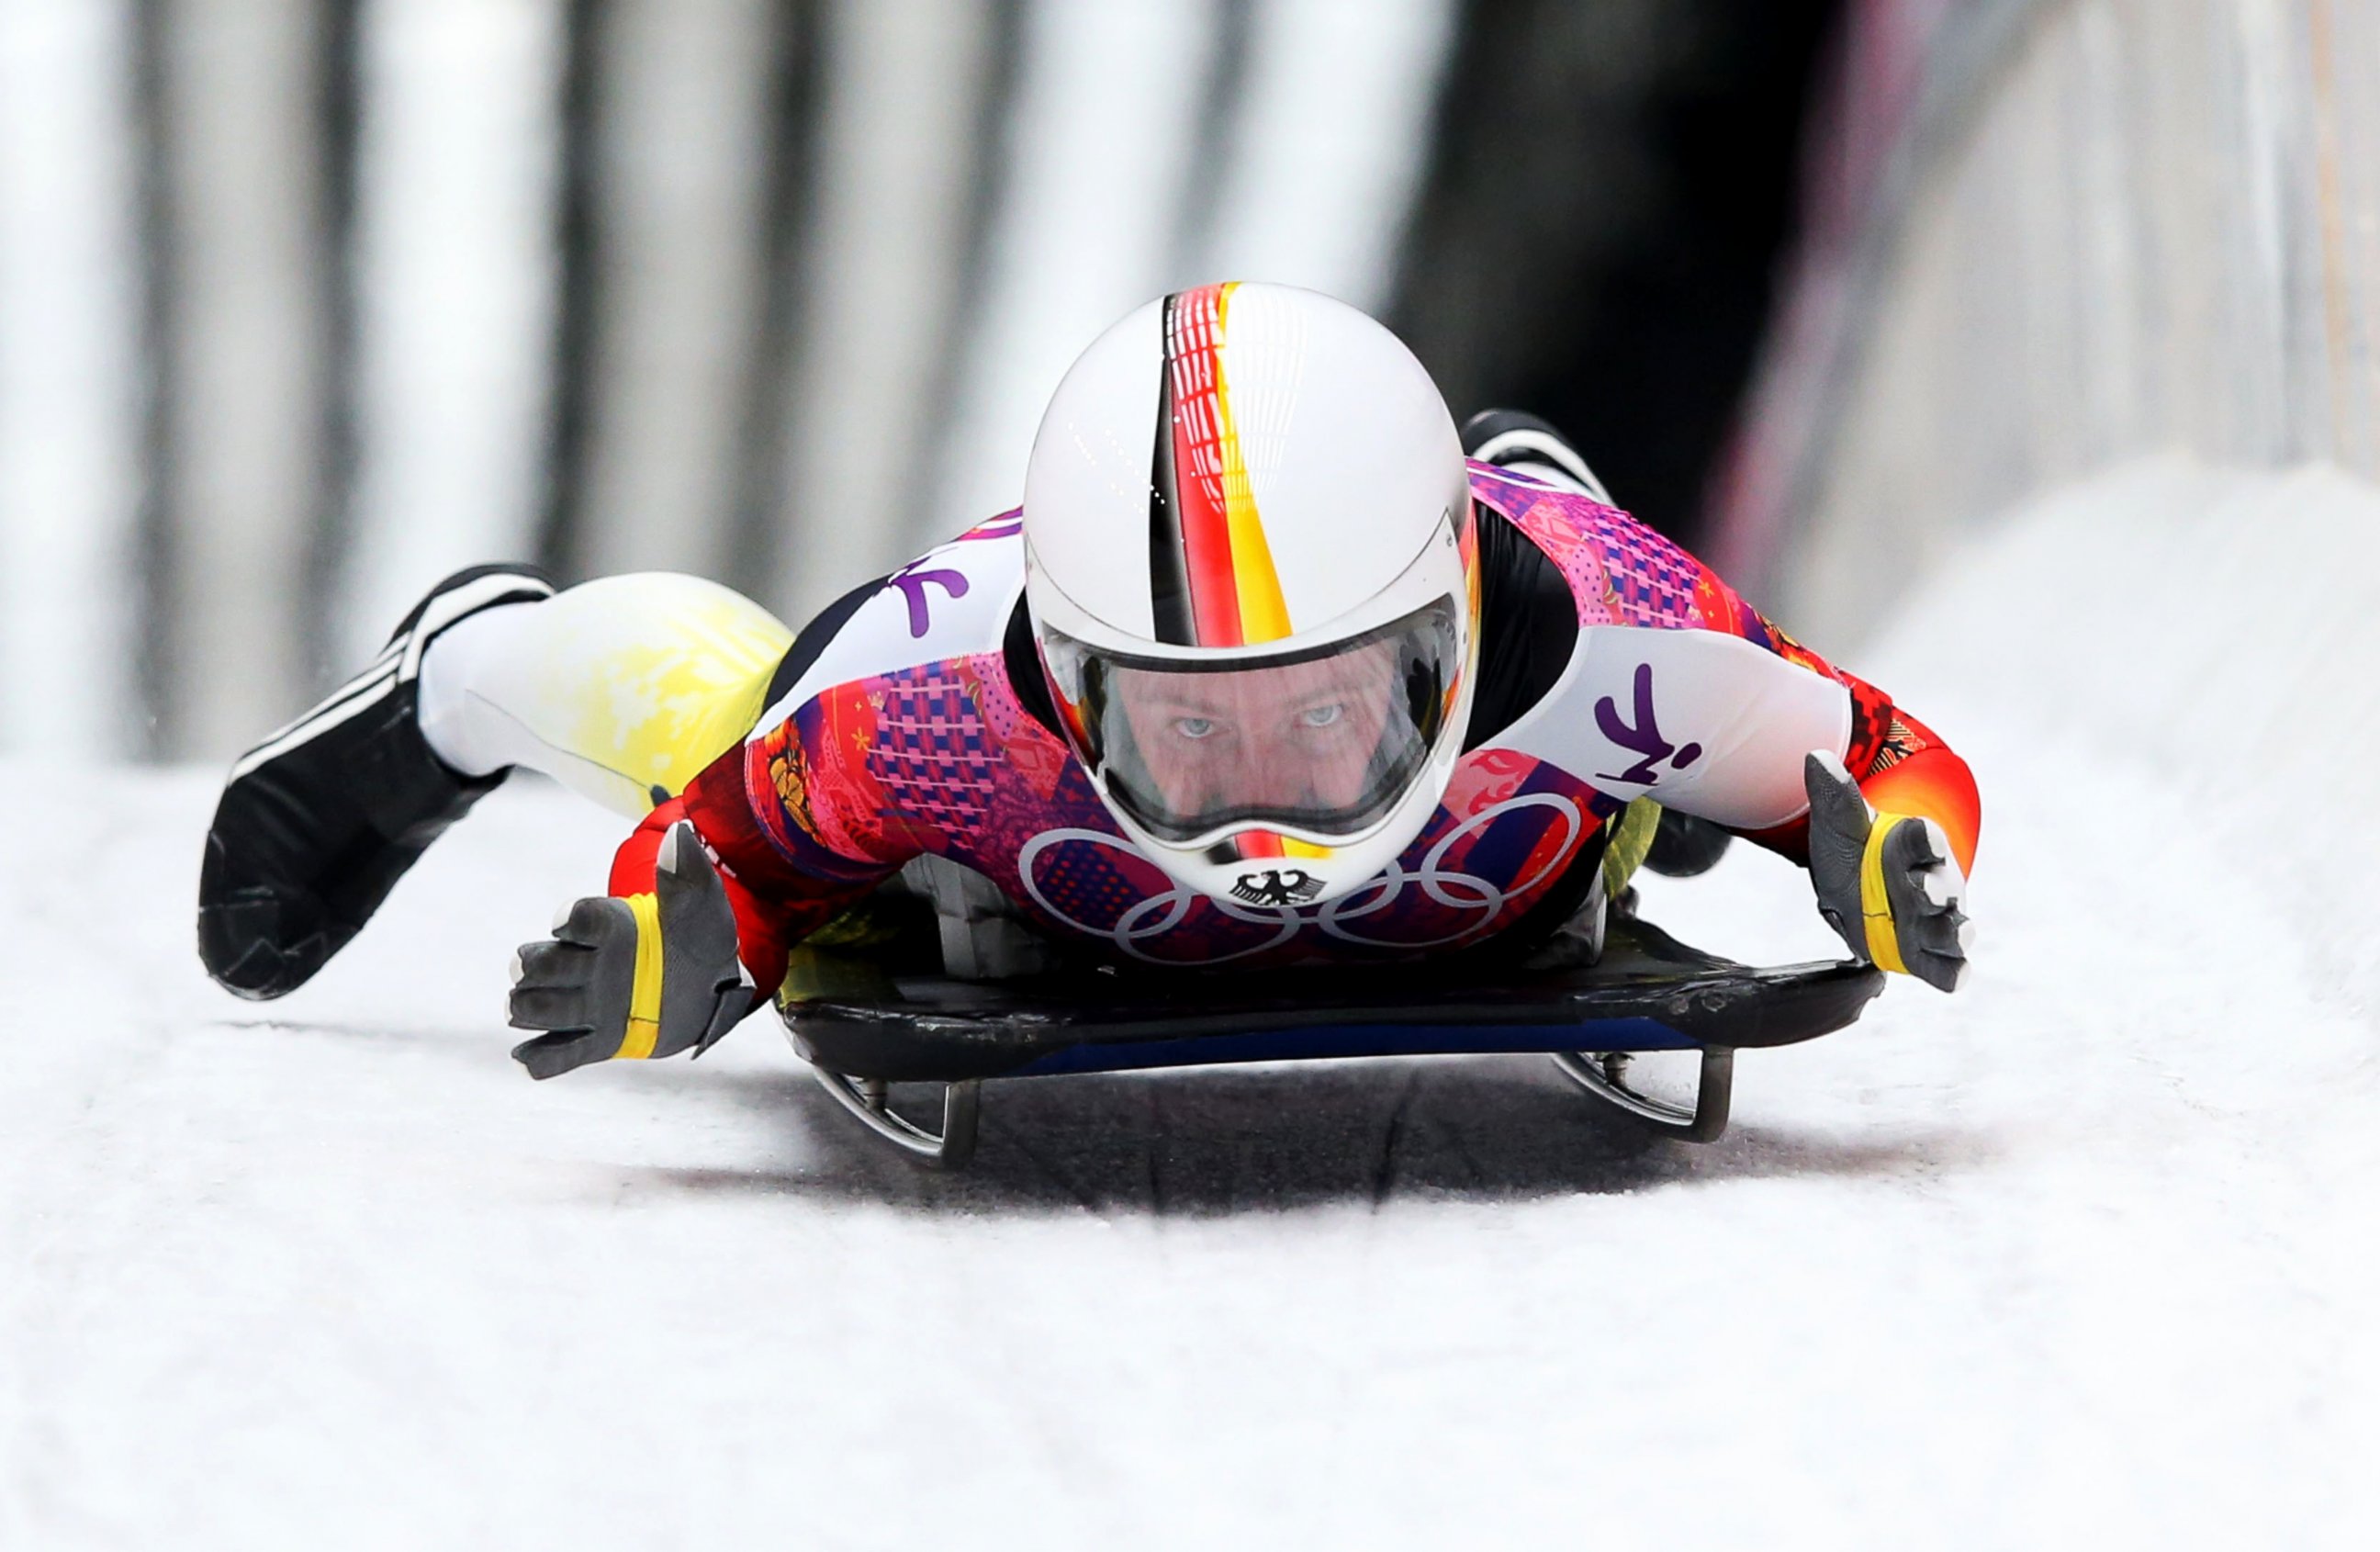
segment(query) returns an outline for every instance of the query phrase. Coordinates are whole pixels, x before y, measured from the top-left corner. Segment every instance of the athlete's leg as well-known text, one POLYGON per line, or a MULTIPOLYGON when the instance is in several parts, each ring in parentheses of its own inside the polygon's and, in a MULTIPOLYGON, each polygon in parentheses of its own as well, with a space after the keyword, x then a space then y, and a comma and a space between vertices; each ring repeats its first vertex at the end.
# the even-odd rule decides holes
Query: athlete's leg
POLYGON ((1494 408, 1478 412, 1464 422, 1460 431, 1466 456, 1527 475, 1610 505, 1611 499, 1602 483, 1568 439, 1545 420, 1520 411, 1494 408))
POLYGON ((677 793, 715 757, 746 736, 762 709, 771 676, 793 641, 793 634, 764 609, 726 588, 693 576, 653 573, 600 578, 544 600, 486 610, 445 630, 425 654, 420 678, 419 721, 430 746, 441 760, 467 777, 488 776, 517 765, 541 771, 600 803, 634 818, 677 793))
POLYGON ((527 567, 479 567, 442 581, 401 624, 380 657, 322 703, 235 763, 207 839, 200 882, 199 940, 202 960, 218 981, 244 997, 277 997, 302 984, 355 935, 428 846, 517 764, 546 771, 620 811, 640 816, 661 793, 671 795, 749 729, 792 635, 759 607, 715 585, 674 576, 625 576, 559 594, 527 567))
POLYGON ((423 656, 443 633, 480 612, 548 598, 552 586, 531 568, 503 564, 470 568, 441 581, 398 624, 382 653, 323 701, 244 754, 231 769, 206 839, 200 877, 198 934, 201 960, 217 981, 243 997, 275 998, 304 983, 357 932, 427 847, 503 778, 467 778, 439 761, 420 734, 415 709, 423 656))

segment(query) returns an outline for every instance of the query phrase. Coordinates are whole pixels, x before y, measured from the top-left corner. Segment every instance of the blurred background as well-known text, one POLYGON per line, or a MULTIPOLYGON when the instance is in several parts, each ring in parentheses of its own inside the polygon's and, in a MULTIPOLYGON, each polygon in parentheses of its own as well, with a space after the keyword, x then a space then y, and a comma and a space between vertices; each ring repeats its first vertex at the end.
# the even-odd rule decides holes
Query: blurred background
MULTIPOLYGON (((0 1155, 0 1547, 919 1545, 960 1524, 982 1546, 1524 1546, 1580 1540, 1582 1461, 1602 1543, 1735 1546, 2379 1547, 2380 932, 2380 0, 0 0, 0 780, 23 818, 3 853, 0 1155), (1973 763, 1985 796, 1974 981, 1954 1000, 1898 987, 1855 1029, 1791 1052, 1747 1052, 1730 1139, 1693 1158, 1598 1137, 1547 1067, 1492 1060, 1017 1084, 989 1102, 979 1171, 935 1182, 870 1153, 758 1030, 687 1068, 627 1062, 529 1092, 499 1052, 505 954, 602 878, 618 819, 546 791, 500 793, 397 891, 363 948, 271 1010, 235 1005, 190 954, 189 883, 222 762, 357 663, 427 583, 467 561, 531 557, 567 576, 673 565, 733 582, 789 617, 1014 500, 1043 395, 1095 330, 1163 288, 1232 274, 1306 283, 1378 310, 1416 346, 1458 413, 1502 401, 1569 428, 1625 505, 1693 545, 1774 617, 1917 710, 1973 763), (635 1470, 589 1458, 589 1423, 636 1443, 635 1470)), ((1646 879, 1647 913, 1691 941, 1768 964, 1834 952, 1797 868, 1742 845, 1703 880, 1646 879)))
POLYGON ((1792 146, 1831 3, 1804 0, 0 0, 0 746, 169 758, 223 758, 350 669, 436 576, 483 558, 536 559, 567 578, 642 567, 696 571, 745 589, 795 624, 854 583, 1014 503, 1040 406, 1072 357, 1112 320, 1160 291, 1232 275, 1305 284, 1390 318, 1437 370, 1457 412, 1513 401, 1561 417, 1650 517, 1687 531, 1700 519, 1702 477, 1747 371, 1791 204, 1792 146))
POLYGON ((692 570, 747 590, 795 624, 856 581, 1014 502, 1040 404, 1071 358, 1104 324, 1160 291, 1232 275, 1313 285, 1384 315, 1432 367, 1458 416, 1494 403, 1534 409, 1571 430, 1624 504, 1698 550, 1802 629, 1857 635, 1907 574, 1988 511, 2130 453, 2180 443, 2226 457, 2374 466, 2380 206, 2369 152, 2380 131, 2380 22, 2368 0, 0 0, 0 752, 218 760, 260 735, 353 665, 436 576, 479 559, 535 559, 569 579, 631 568, 692 570))

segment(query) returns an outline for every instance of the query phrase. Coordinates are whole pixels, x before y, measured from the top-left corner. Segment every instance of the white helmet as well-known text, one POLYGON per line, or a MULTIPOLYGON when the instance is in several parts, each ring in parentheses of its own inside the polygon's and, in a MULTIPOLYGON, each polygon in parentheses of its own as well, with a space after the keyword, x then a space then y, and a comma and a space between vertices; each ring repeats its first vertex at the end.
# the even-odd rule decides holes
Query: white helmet
POLYGON ((1425 369, 1391 333, 1356 309, 1300 288, 1248 283, 1202 286, 1143 306, 1104 333, 1072 366, 1047 409, 1030 456, 1023 507, 1027 603, 1038 648, 1068 741, 1123 832, 1177 881, 1215 898, 1259 906, 1296 905, 1349 894, 1392 862, 1429 822, 1462 750, 1475 684, 1478 596, 1476 552, 1466 466, 1452 418, 1425 369))

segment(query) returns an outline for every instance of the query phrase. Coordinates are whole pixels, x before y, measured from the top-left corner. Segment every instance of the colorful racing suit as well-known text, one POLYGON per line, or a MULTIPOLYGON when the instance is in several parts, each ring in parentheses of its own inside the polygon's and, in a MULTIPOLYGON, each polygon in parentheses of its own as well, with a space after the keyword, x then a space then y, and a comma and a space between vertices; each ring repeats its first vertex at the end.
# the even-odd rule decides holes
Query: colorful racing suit
POLYGON ((1816 749, 1840 756, 1874 807, 1938 820, 1962 869, 1971 869, 1979 824, 1977 792, 1964 761, 1884 693, 1828 663, 1778 629, 1693 556, 1621 512, 1523 476, 1474 462, 1471 478, 1486 547, 1501 554, 1482 596, 1482 684, 1466 749, 1435 815, 1397 862, 1350 895, 1306 906, 1256 864, 1230 900, 1203 896, 1174 882, 1124 839, 1056 730, 1022 607, 1024 547, 1015 513, 990 520, 844 599, 802 633, 769 684, 757 726, 654 810, 616 857, 610 887, 619 896, 649 891, 661 832, 684 816, 718 860, 737 917, 740 956, 760 988, 779 985, 792 948, 923 854, 960 863, 995 883, 1019 915, 1050 940, 1112 961, 1170 966, 1279 966, 1524 946, 1554 929, 1585 900, 1615 814, 1642 795, 1804 861, 1803 757, 1816 749))

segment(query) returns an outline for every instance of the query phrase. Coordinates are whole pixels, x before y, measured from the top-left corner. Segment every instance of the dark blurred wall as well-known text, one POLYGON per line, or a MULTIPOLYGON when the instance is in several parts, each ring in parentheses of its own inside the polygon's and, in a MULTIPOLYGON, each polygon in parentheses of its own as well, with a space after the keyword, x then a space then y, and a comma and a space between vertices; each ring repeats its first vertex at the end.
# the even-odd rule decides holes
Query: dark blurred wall
POLYGON ((1531 410, 1567 430, 1624 506, 1690 545, 1699 537, 1706 474, 1728 432, 1770 303, 1774 270, 1790 235, 1802 112, 1840 0, 1473 0, 1464 9, 1435 145, 1390 318, 1433 371, 1459 416, 1494 404, 1531 410))
POLYGON ((1460 410, 1514 403, 1570 427, 1626 505, 1689 538, 1762 325, 1791 197, 1799 112, 1832 0, 322 0, 0 6, 0 162, 25 174, 0 186, 0 746, 223 757, 362 659, 431 578, 475 560, 540 557, 570 575, 658 567, 725 578, 793 618, 1013 500, 1041 404, 1081 345, 1132 305, 1175 285, 1229 275, 1306 284, 1386 315, 1414 340, 1460 410), (62 689, 48 667, 67 639, 75 660, 119 665, 107 687, 62 689))

